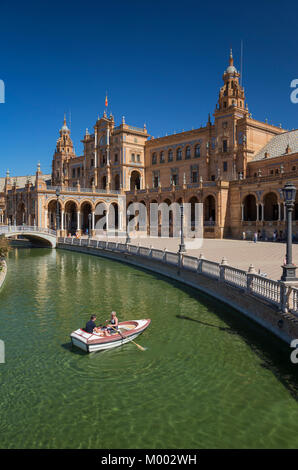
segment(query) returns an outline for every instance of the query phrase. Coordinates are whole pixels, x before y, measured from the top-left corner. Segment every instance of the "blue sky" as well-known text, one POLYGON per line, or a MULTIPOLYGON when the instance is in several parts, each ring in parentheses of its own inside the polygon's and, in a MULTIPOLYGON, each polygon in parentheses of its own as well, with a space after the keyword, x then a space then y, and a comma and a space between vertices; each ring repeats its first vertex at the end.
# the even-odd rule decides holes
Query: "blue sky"
POLYGON ((71 131, 77 154, 82 154, 81 140, 87 126, 91 132, 98 114, 103 114, 106 89, 109 97, 109 108, 118 124, 124 114, 127 123, 138 126, 146 123, 149 133, 155 137, 206 124, 208 113, 213 113, 222 81, 222 74, 228 63, 229 47, 233 47, 235 66, 240 69, 240 40, 244 41, 243 82, 249 107, 254 117, 290 129, 298 127, 297 106, 290 101, 290 82, 298 76, 298 31, 296 26, 298 7, 287 1, 213 2, 185 1, 117 1, 109 2, 93 1, 14 1, 0 0, 0 79, 4 80, 6 88, 5 103, 0 105, 0 177, 9 169, 12 175, 27 175, 35 172, 38 160, 44 173, 51 171, 51 162, 59 129, 62 124, 64 112, 71 113, 71 131))

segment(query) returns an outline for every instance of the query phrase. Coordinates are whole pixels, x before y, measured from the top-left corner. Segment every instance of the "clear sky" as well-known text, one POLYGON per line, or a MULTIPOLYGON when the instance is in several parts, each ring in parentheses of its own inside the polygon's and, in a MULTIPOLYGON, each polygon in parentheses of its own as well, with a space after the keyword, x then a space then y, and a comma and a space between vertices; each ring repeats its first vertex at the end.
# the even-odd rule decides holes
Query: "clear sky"
POLYGON ((229 49, 232 45, 236 67, 240 69, 240 44, 243 39, 243 83, 250 112, 256 118, 290 129, 298 127, 298 105, 290 102, 290 82, 298 77, 298 7, 296 2, 268 0, 243 2, 175 0, 144 1, 69 1, 22 1, 0 0, 0 77, 6 85, 5 103, 0 105, 0 176, 5 176, 6 168, 10 169, 11 175, 27 175, 35 172, 38 160, 44 173, 51 172, 51 162, 64 112, 71 116, 71 129, 77 155, 82 153, 81 140, 87 127, 92 131, 98 114, 103 114, 106 89, 108 91, 109 107, 118 125, 123 115, 129 125, 141 126, 145 123, 150 134, 156 137, 205 125, 209 113, 213 114, 222 80, 222 75, 228 64, 229 49))

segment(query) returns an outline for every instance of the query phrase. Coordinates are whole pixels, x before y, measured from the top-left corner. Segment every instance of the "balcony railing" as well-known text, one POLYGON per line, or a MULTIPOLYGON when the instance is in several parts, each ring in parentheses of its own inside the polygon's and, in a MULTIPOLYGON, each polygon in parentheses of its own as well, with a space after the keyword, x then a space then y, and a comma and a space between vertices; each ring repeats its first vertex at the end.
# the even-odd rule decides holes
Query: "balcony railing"
POLYGON ((94 193, 105 194, 109 193, 116 194, 120 194, 122 190, 118 190, 112 189, 108 190, 103 188, 91 188, 73 187, 69 187, 63 186, 65 187, 58 186, 54 186, 48 185, 47 187, 47 191, 55 191, 59 189, 61 193, 68 192, 77 193, 75 192, 86 193, 94 193))

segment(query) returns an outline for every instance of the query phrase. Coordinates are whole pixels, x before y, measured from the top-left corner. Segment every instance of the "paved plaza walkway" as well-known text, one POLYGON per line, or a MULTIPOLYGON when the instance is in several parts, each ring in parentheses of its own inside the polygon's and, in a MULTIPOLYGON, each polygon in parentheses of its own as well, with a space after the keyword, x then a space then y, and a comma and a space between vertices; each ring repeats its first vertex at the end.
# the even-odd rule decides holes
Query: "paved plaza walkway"
MULTIPOLYGON (((262 273, 266 273, 268 277, 275 280, 280 279, 282 271, 281 265, 282 265, 285 257, 286 247, 286 243, 272 242, 259 242, 255 243, 251 241, 235 240, 203 239, 201 248, 190 249, 191 243, 188 246, 186 254, 193 256, 198 256, 202 253, 206 259, 217 262, 221 262, 222 258, 226 257, 228 264, 244 270, 248 270, 249 265, 253 264, 258 273, 259 269, 262 273)), ((131 243, 146 246, 152 245, 153 248, 162 249, 166 248, 170 251, 177 251, 179 246, 180 240, 176 238, 154 238, 132 237, 131 243)), ((293 263, 298 264, 298 244, 293 244, 293 263)), ((106 240, 108 238, 98 236, 97 239, 106 240)), ((116 240, 123 242, 126 240, 122 238, 116 240)), ((114 239, 109 237, 109 241, 115 241, 114 239)))

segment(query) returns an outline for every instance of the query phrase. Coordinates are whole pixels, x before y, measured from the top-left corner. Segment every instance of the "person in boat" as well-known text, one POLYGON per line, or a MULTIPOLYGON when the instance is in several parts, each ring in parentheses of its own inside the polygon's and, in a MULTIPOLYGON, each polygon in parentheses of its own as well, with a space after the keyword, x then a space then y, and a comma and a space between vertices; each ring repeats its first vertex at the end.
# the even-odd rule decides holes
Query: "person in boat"
POLYGON ((96 319, 96 317, 95 315, 91 315, 90 320, 86 323, 85 330, 86 332, 92 334, 94 330, 97 331, 97 328, 95 323, 96 319))
POLYGON ((118 329, 118 324, 119 322, 115 312, 113 311, 111 314, 111 316, 110 323, 104 327, 104 333, 106 336, 110 336, 112 334, 116 333, 116 331, 114 331, 118 329))

